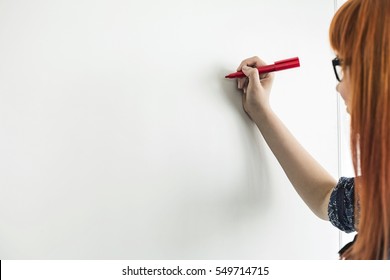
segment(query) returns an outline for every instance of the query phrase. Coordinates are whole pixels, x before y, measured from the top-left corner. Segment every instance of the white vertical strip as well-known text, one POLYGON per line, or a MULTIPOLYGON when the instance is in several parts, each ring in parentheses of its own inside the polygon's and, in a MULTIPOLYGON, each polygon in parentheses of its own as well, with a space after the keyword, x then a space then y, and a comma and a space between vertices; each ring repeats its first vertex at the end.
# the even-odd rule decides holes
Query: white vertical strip
MULTIPOLYGON (((341 123, 341 115, 340 106, 341 102, 339 93, 338 95, 337 93, 337 141, 338 150, 337 148, 338 158, 338 178, 340 178, 342 174, 342 150, 341 152, 342 141, 341 136, 342 138, 341 123)), ((343 232, 339 231, 339 248, 341 249, 343 242, 342 237, 342 233, 343 232)), ((336 12, 338 8, 338 0, 334 0, 334 11, 336 12)))

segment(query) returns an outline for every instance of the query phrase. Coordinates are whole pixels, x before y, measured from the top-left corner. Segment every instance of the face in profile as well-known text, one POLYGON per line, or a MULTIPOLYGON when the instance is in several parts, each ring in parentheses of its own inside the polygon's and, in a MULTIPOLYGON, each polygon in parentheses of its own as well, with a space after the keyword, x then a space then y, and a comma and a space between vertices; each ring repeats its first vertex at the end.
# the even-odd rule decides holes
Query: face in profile
POLYGON ((342 79, 338 84, 337 83, 336 89, 340 94, 345 103, 347 112, 350 114, 351 110, 351 102, 350 83, 350 77, 348 69, 346 69, 343 74, 342 79))

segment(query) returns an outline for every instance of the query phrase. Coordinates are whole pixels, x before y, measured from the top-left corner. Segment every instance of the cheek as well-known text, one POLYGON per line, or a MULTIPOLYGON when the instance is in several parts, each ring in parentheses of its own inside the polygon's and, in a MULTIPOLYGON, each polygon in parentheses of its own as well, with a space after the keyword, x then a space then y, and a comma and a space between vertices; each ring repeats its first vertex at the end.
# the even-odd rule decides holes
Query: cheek
POLYGON ((346 83, 342 82, 337 86, 337 90, 346 103, 348 103, 350 98, 348 86, 347 88, 346 83))

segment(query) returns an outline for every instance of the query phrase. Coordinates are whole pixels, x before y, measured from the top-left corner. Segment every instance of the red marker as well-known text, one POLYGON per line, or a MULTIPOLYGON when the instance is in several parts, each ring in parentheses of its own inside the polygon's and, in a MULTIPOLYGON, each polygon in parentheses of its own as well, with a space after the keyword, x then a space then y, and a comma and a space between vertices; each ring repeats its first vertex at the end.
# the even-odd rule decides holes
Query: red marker
MULTIPOLYGON (((270 65, 263 66, 257 67, 259 74, 263 74, 275 71, 278 71, 292 68, 299 67, 300 65, 299 59, 298 57, 294 57, 294 58, 287 59, 275 62, 274 64, 270 65)), ((247 76, 241 71, 233 73, 232 73, 224 77, 227 78, 231 78, 229 79, 236 78, 242 78, 247 76)))

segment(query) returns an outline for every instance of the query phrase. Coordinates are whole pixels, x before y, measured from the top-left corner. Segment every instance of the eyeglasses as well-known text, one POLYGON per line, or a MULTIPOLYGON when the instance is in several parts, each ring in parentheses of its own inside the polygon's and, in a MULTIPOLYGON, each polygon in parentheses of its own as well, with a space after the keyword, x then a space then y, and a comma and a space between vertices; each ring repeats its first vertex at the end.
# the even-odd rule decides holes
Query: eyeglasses
POLYGON ((342 72, 341 62, 338 57, 337 57, 332 60, 332 62, 334 71, 336 78, 339 82, 341 82, 343 78, 343 70, 342 72))

